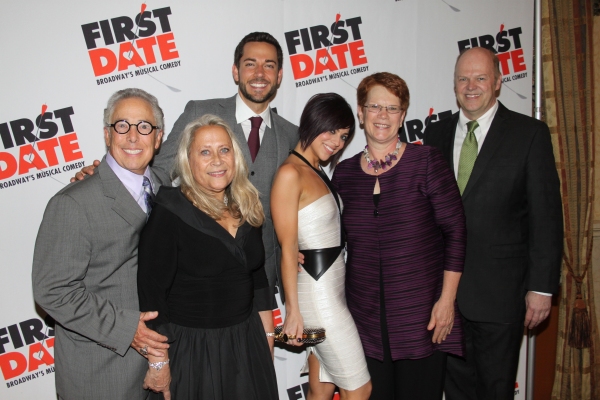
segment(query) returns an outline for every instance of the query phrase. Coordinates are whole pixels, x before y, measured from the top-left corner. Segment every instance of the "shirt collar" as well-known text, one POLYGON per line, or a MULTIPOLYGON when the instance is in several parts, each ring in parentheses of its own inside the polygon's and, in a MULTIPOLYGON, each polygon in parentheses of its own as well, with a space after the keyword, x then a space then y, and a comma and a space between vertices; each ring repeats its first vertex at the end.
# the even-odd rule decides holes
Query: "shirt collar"
POLYGON ((143 190, 143 176, 145 176, 149 178, 154 188, 154 184, 152 180, 149 167, 147 166, 143 175, 136 174, 120 166, 111 154, 110 152, 107 152, 106 157, 106 161, 109 166, 117 176, 122 183, 128 188, 130 192, 134 193, 138 193, 143 190))
MULTIPOLYGON (((497 111, 499 103, 496 98, 494 105, 479 118, 478 117, 477 121, 479 125, 479 129, 483 132, 487 133, 489 129, 497 111)), ((464 114, 462 108, 459 114, 459 124, 461 128, 465 132, 467 132, 466 124, 470 121, 464 114)))
POLYGON ((236 114, 235 112, 236 119, 236 123, 240 124, 245 121, 252 117, 257 116, 261 116, 267 127, 271 128, 271 123, 270 102, 267 107, 261 114, 257 114, 252 110, 251 110, 238 93, 236 96, 236 114))

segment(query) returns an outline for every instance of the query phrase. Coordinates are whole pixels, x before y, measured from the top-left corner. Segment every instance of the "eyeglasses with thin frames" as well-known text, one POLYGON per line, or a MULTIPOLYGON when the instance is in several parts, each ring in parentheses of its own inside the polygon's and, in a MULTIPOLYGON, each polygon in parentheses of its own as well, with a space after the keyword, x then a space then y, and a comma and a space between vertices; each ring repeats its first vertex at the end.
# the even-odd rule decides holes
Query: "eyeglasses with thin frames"
POLYGON ((373 113, 378 113, 382 111, 384 109, 390 114, 396 114, 401 112, 402 108, 399 106, 395 105, 383 106, 376 104, 368 104, 363 106, 365 108, 370 112, 373 113))

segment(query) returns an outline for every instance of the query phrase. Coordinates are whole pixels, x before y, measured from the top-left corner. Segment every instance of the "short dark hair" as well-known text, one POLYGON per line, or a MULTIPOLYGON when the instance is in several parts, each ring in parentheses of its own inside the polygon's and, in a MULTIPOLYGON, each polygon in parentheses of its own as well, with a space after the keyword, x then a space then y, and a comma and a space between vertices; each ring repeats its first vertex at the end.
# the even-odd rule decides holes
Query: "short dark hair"
POLYGON ((399 98, 401 110, 402 109, 406 111, 409 106, 410 100, 410 94, 406 82, 396 74, 385 72, 378 72, 380 73, 375 73, 364 78, 360 83, 357 89, 357 97, 358 107, 364 107, 368 96, 368 92, 375 86, 382 86, 397 97, 399 98))
POLYGON ((243 54, 244 48, 245 45, 250 42, 262 42, 267 43, 272 45, 276 48, 277 56, 278 69, 281 69, 283 65, 283 54, 282 49, 279 43, 271 34, 264 32, 252 32, 244 37, 239 43, 236 48, 234 54, 234 62, 235 66, 239 69, 240 65, 240 61, 243 54))
MULTIPOLYGON (((314 95, 310 98, 305 107, 300 118, 299 131, 300 144, 304 150, 322 133, 342 129, 349 129, 348 136, 348 141, 351 139, 355 129, 355 120, 353 112, 347 101, 341 96, 335 93, 322 93, 314 95)), ((341 156, 341 152, 337 152, 331 159, 331 166, 334 167, 341 156)))

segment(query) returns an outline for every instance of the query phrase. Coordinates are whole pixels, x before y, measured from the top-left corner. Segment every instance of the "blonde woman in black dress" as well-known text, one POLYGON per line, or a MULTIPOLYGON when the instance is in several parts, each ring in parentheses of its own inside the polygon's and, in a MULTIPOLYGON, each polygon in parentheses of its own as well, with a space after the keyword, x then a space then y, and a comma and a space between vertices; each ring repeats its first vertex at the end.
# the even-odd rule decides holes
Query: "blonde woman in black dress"
POLYGON ((257 191, 248 180, 248 172, 243 156, 231 130, 222 119, 212 115, 205 115, 187 126, 182 134, 176 161, 176 174, 181 180, 181 187, 161 187, 150 217, 141 235, 139 247, 138 289, 141 310, 158 310, 159 316, 148 325, 168 337, 170 344, 167 357, 159 358, 148 355, 150 366, 143 386, 156 392, 150 394, 150 399, 209 400, 250 399, 255 400, 278 399, 276 379, 272 360, 273 338, 266 338, 266 332, 273 332, 272 300, 264 267, 264 250, 260 228, 265 218, 257 191))

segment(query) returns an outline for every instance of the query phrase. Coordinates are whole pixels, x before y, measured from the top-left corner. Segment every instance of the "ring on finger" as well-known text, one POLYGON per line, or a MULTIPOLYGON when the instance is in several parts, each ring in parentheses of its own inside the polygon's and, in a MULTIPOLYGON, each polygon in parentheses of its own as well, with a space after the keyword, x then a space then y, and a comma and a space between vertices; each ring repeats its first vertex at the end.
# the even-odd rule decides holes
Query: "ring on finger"
POLYGON ((289 335, 287 336, 289 340, 294 340, 296 339, 296 335, 289 335))
POLYGON ((143 347, 138 351, 144 356, 147 356, 148 354, 148 347, 147 345, 143 347))

